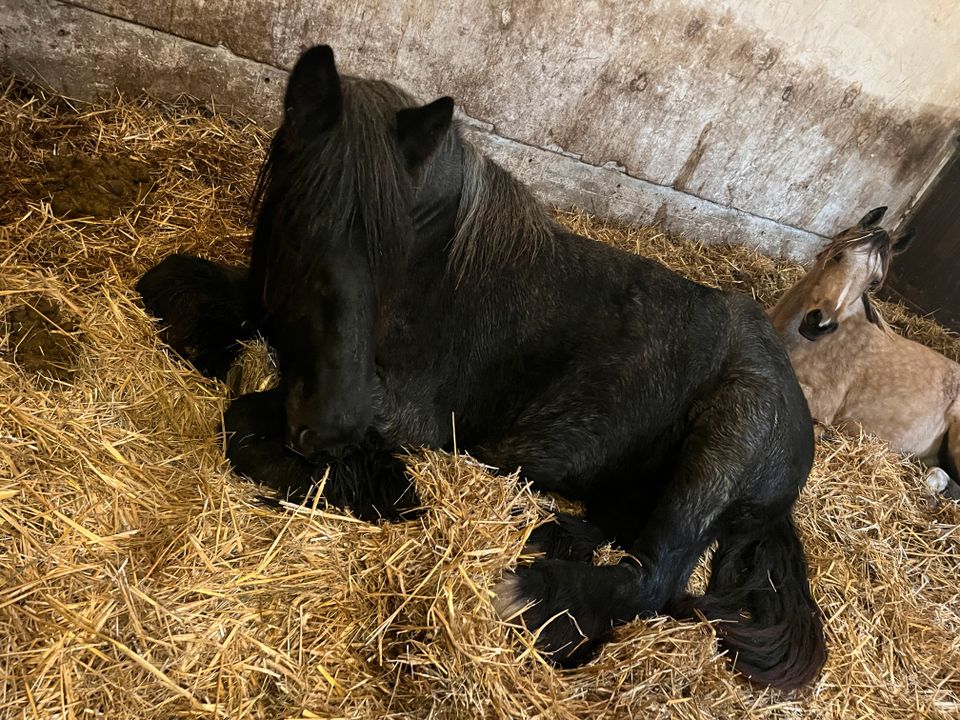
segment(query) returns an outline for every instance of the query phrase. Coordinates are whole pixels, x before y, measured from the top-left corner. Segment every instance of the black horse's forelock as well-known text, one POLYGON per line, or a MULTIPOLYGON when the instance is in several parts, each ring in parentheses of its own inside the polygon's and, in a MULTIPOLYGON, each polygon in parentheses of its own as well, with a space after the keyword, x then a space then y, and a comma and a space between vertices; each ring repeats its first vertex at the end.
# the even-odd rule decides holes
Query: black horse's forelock
MULTIPOLYGON (((401 179, 402 166, 398 148, 390 134, 397 110, 415 105, 413 98, 390 83, 342 77, 342 112, 336 123, 316 138, 292 138, 288 127, 282 126, 275 134, 257 179, 251 205, 252 214, 256 215, 267 210, 282 218, 284 228, 296 230, 299 260, 294 260, 289 236, 262 238, 268 244, 263 255, 269 277, 270 269, 288 262, 298 263, 299 267, 283 284, 290 290, 290 282, 303 282, 309 275, 309 268, 322 260, 321 244, 333 237, 345 237, 359 228, 365 241, 369 264, 375 277, 401 257, 412 228, 408 212, 409 193, 401 179)), ((271 288, 265 298, 281 288, 271 288)))
MULTIPOLYGON (((351 232, 359 222, 366 241, 369 263, 375 277, 383 280, 381 268, 393 273, 412 237, 413 228, 410 213, 414 189, 404 177, 403 159, 393 134, 398 110, 418 105, 413 97, 388 82, 342 77, 343 111, 337 123, 320 137, 297 143, 283 126, 275 135, 258 176, 251 205, 254 216, 270 204, 285 217, 284 225, 300 229, 301 241, 321 243, 325 239, 310 229, 323 226, 326 235, 351 232)), ((500 266, 535 256, 549 244, 557 226, 540 202, 522 184, 460 137, 457 127, 436 155, 453 146, 454 138, 463 144, 463 181, 456 222, 448 248, 448 270, 459 283, 475 281, 500 266)), ((289 250, 283 238, 270 239, 264 255, 268 267, 284 263, 289 250)), ((301 247, 298 253, 309 265, 319 260, 318 247, 301 247)), ((297 271, 293 280, 303 280, 310 273, 297 271)), ((428 176, 434 157, 422 171, 428 176)))

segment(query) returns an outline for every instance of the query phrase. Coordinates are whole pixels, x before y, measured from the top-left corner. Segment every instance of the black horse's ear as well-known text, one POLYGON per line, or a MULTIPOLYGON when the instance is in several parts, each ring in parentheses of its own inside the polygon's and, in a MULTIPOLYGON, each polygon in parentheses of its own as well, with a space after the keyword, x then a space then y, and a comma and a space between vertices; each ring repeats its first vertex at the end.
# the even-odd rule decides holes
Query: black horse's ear
POLYGON ((299 57, 289 77, 284 100, 284 121, 295 139, 302 140, 328 128, 340 117, 342 102, 339 76, 336 68, 332 49, 326 45, 318 45, 307 50, 299 57))
POLYGON ((891 248, 894 255, 899 255, 908 249, 912 242, 915 236, 915 232, 913 229, 909 229, 899 235, 892 241, 891 248))
POLYGON ((411 169, 421 166, 436 149, 451 124, 455 102, 449 97, 442 97, 424 106, 400 110, 397 114, 397 130, 399 145, 406 161, 411 169))
POLYGON ((858 227, 862 229, 867 229, 875 227, 881 220, 887 210, 887 206, 881 206, 871 210, 862 218, 858 224, 858 227))

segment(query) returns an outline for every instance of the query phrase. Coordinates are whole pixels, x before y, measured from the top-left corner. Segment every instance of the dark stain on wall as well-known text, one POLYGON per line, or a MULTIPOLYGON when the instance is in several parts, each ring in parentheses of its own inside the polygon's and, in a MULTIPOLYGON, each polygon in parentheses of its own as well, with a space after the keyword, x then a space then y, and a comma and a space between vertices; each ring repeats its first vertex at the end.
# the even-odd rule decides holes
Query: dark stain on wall
POLYGON ((707 148, 706 139, 713 126, 712 122, 707 122, 701 131, 694 148, 674 180, 672 184, 675 189, 687 190, 687 183, 700 163, 707 148))

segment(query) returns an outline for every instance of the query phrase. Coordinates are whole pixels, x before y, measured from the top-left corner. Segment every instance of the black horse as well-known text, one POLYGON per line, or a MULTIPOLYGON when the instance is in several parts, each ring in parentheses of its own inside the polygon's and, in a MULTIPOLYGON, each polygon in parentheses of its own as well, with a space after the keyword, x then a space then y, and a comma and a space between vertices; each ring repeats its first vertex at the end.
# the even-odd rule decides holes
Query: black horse
POLYGON ((209 373, 222 373, 237 353, 237 341, 261 331, 277 352, 282 384, 275 390, 238 397, 224 416, 228 456, 239 473, 303 498, 330 464, 326 498, 365 517, 398 517, 418 503, 395 451, 407 446, 451 447, 455 423, 458 444, 486 463, 509 471, 518 467, 537 487, 583 501, 585 518, 562 516, 534 532, 533 542, 547 556, 507 576, 497 588, 497 607, 505 617, 518 613, 529 628, 543 627, 538 646, 561 664, 581 662, 616 624, 659 612, 724 620, 716 629, 737 668, 756 682, 794 689, 814 679, 826 656, 819 612, 809 593, 803 552, 791 519, 791 508, 812 466, 812 420, 786 354, 760 307, 748 298, 696 285, 653 262, 564 231, 520 183, 464 141, 452 119, 454 101, 445 97, 424 106, 390 83, 338 75, 329 46, 304 52, 288 80, 282 125, 273 139, 256 191, 257 220, 248 272, 185 256, 168 257, 137 283, 148 309, 164 321, 169 342, 209 373), (684 587, 698 558, 717 540, 708 590, 702 597, 687 596, 684 587), (593 549, 611 539, 628 551, 631 559, 610 567, 591 565, 593 549))

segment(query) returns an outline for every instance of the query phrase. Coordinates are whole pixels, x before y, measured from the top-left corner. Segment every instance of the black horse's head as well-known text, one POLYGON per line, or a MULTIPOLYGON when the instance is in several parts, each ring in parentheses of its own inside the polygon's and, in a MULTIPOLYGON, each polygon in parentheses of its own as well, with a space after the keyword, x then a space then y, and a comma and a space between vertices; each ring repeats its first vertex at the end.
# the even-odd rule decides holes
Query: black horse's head
POLYGON ((455 220, 459 178, 450 176, 451 161, 433 158, 451 150, 453 101, 447 97, 419 107, 411 97, 389 83, 339 76, 330 47, 318 45, 302 54, 288 80, 282 125, 275 135, 259 179, 256 196, 257 217, 251 260, 251 308, 260 318, 260 324, 277 353, 286 399, 287 445, 308 457, 358 442, 372 422, 375 375, 375 348, 380 313, 389 299, 393 280, 401 274, 420 226, 443 215, 444 197, 453 208, 448 226, 455 220))

